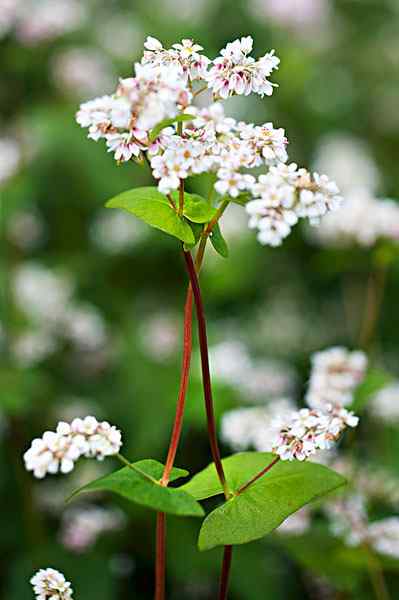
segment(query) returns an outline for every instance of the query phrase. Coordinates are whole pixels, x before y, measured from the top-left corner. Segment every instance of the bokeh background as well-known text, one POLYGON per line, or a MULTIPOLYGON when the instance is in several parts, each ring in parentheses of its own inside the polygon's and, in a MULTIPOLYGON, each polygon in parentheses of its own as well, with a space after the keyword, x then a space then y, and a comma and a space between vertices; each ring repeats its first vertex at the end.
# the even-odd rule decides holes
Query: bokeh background
MULTIPOLYGON (((154 514, 111 497, 87 497, 84 504, 63 505, 71 490, 115 467, 110 459, 105 464, 82 461, 71 475, 38 482, 23 470, 22 455, 32 439, 61 420, 92 413, 118 425, 123 431, 125 455, 133 460, 146 457, 164 459, 177 395, 186 276, 176 241, 126 215, 103 209, 105 200, 131 187, 151 183, 146 170, 130 163, 118 167, 101 143, 90 142, 73 118, 80 102, 112 91, 119 76, 129 76, 147 35, 158 37, 167 46, 185 37, 195 37, 212 59, 228 40, 252 34, 257 56, 275 47, 282 64, 274 79, 279 85, 272 98, 235 98, 226 103, 229 115, 255 122, 271 121, 287 130, 290 159, 334 176, 346 194, 366 193, 399 198, 399 79, 399 3, 395 0, 111 0, 0 0, 0 47, 1 65, 0 112, 1 257, 0 384, 0 479, 1 495, 0 590, 6 600, 24 600, 32 596, 28 581, 36 567, 50 565, 64 572, 74 585, 77 600, 147 599, 152 596, 154 514)), ((386 280, 378 324, 370 342, 370 362, 380 376, 399 377, 399 260, 394 248, 322 243, 311 230, 298 227, 280 249, 261 248, 247 225, 244 209, 233 205, 224 219, 223 230, 231 251, 226 261, 209 248, 201 277, 209 325, 217 416, 237 407, 258 405, 286 395, 301 403, 313 352, 336 344, 357 347, 366 311, 368 277, 383 264, 386 280)), ((300 536, 290 545, 282 533, 236 549, 230 599, 373 598, 366 567, 353 551, 337 562, 321 559, 333 537, 300 536)), ((214 599, 220 551, 201 554, 195 549, 198 521, 169 518, 168 590, 170 599, 214 599)), ((394 514, 398 507, 399 469, 399 410, 384 421, 366 411, 351 449, 366 470, 371 463, 389 473, 392 497, 373 505, 374 515, 394 514)), ((184 432, 176 463, 195 472, 209 462, 197 349, 195 350, 184 432)), ((392 598, 399 596, 399 564, 393 559, 385 568, 392 598)), ((190 189, 202 192, 201 180, 190 189)))

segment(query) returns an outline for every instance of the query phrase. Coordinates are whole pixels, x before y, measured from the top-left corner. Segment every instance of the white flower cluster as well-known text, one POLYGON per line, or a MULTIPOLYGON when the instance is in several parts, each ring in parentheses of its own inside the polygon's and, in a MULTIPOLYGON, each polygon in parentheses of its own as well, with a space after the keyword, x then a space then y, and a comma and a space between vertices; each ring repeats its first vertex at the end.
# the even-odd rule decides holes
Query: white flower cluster
POLYGON ((161 193, 168 194, 177 189, 185 178, 207 172, 216 173, 215 191, 222 196, 228 195, 233 199, 244 193, 252 200, 246 205, 250 218, 249 227, 259 229, 258 239, 262 244, 276 246, 288 235, 299 218, 308 218, 314 225, 328 212, 337 208, 342 201, 336 184, 325 176, 299 169, 295 164, 287 165, 287 141, 284 129, 275 127, 269 122, 259 125, 237 121, 226 117, 220 101, 232 95, 247 95, 251 93, 271 95, 274 87, 268 78, 280 63, 273 50, 256 60, 251 55, 253 40, 249 36, 229 42, 213 62, 200 52, 204 49, 192 40, 185 39, 166 50, 156 38, 147 38, 141 62, 135 64, 135 77, 121 80, 115 94, 94 99, 81 105, 76 118, 81 126, 89 129, 89 138, 96 140, 103 138, 117 161, 142 160, 144 154, 151 164, 152 172, 161 193), (179 125, 175 123, 161 131, 154 142, 149 132, 165 118, 174 118, 183 112, 188 119, 179 125), (200 110, 190 104, 196 95, 206 89, 213 90, 213 104, 200 110), (270 171, 257 179, 246 170, 264 166, 270 171))
POLYGON ((222 98, 226 98, 234 94, 241 95, 248 95, 252 93, 256 93, 263 97, 265 94, 269 96, 272 95, 275 85, 270 82, 268 78, 274 70, 278 68, 280 60, 275 56, 274 51, 269 52, 257 60, 250 56, 253 46, 253 41, 251 37, 247 36, 227 44, 225 48, 220 51, 221 55, 213 61, 213 65, 206 77, 209 86, 215 95, 222 98))
POLYGON ((296 224, 299 218, 308 218, 311 224, 319 224, 320 220, 327 212, 335 210, 340 207, 342 200, 338 188, 334 182, 329 180, 327 176, 316 173, 310 174, 306 169, 300 168, 294 163, 287 165, 280 163, 276 166, 272 166, 266 175, 260 175, 258 179, 251 187, 252 196, 256 199, 249 201, 246 205, 247 212, 250 216, 249 227, 258 229, 258 240, 261 244, 275 246, 281 245, 283 239, 290 234, 292 226, 296 224))
POLYGON ((115 426, 111 426, 108 422, 98 422, 93 416, 88 416, 83 419, 79 418, 74 419, 71 424, 60 422, 55 431, 46 431, 41 438, 33 439, 31 446, 24 454, 25 467, 29 471, 33 471, 34 476, 40 479, 44 478, 46 474, 67 473, 72 471, 77 460, 81 457, 93 457, 100 461, 107 457, 118 453, 122 444, 121 433, 115 426))
POLYGON ((323 412, 319 410, 304 408, 292 414, 286 420, 279 418, 279 424, 280 432, 272 450, 283 460, 305 460, 320 450, 330 449, 343 432, 348 427, 356 427, 358 423, 358 418, 352 413, 343 408, 337 409, 333 409, 327 412, 323 412))
POLYGON ((263 165, 271 165, 287 159, 286 147, 287 143, 284 130, 274 128, 272 123, 266 123, 260 126, 239 122, 232 118, 226 118, 222 104, 217 102, 200 110, 195 107, 189 107, 186 112, 196 117, 192 122, 187 123, 181 135, 176 135, 173 129, 164 130, 158 141, 157 153, 151 160, 154 177, 159 180, 158 187, 161 192, 166 193, 178 188, 180 180, 198 174, 211 171, 217 174, 215 188, 218 193, 235 198, 243 192, 251 190, 255 180, 253 176, 247 173, 241 173, 239 169, 248 169, 263 165))
POLYGON ((64 575, 58 571, 52 568, 47 568, 45 569, 41 569, 31 578, 30 582, 32 585, 37 600, 72 600, 72 595, 73 591, 71 587, 71 583, 66 580, 64 575))
POLYGON ((359 421, 358 417, 344 407, 352 403, 354 390, 364 377, 367 364, 367 359, 364 353, 359 351, 351 352, 341 347, 334 347, 322 352, 317 353, 312 356, 312 371, 306 401, 309 407, 300 410, 281 422, 280 434, 274 446, 274 452, 284 460, 304 460, 313 455, 319 450, 329 450, 347 427, 356 427, 359 421))
POLYGON ((313 236, 317 242, 326 247, 346 247, 354 244, 364 247, 372 247, 378 240, 383 239, 399 241, 399 204, 393 200, 387 199, 378 199, 366 189, 354 189, 346 195, 344 218, 340 211, 326 217, 313 236))
POLYGON ((350 352, 346 348, 340 347, 333 347, 324 351, 313 354, 311 359, 312 367, 308 391, 306 397, 307 404, 312 408, 323 410, 331 405, 336 406, 347 406, 351 404, 353 400, 353 393, 364 377, 367 366, 367 357, 363 352, 359 351, 350 352))
POLYGON ((191 98, 191 94, 175 66, 160 68, 155 68, 149 64, 145 65, 135 64, 135 77, 120 80, 119 85, 114 95, 100 97, 82 104, 76 116, 77 121, 82 127, 89 128, 88 137, 94 140, 105 139, 109 151, 113 152, 116 160, 121 161, 127 161, 134 157, 139 158, 141 151, 149 146, 148 131, 165 118, 175 117, 181 111, 187 107, 191 98))
POLYGON ((142 64, 147 64, 162 69, 166 69, 171 66, 174 67, 187 84, 197 80, 201 80, 205 79, 207 75, 207 71, 210 61, 206 56, 199 53, 204 48, 190 39, 184 39, 179 43, 173 44, 172 49, 164 49, 160 41, 150 36, 148 36, 144 45, 145 49, 142 60, 142 64))
POLYGON ((62 529, 60 535, 61 542, 66 548, 79 553, 86 551, 94 544, 99 536, 103 533, 117 530, 121 528, 125 522, 123 513, 119 510, 115 509, 110 509, 98 506, 85 505, 71 508, 64 512, 62 519, 62 529))
POLYGON ((370 406, 370 410, 373 416, 386 423, 387 424, 397 424, 399 421, 399 381, 395 381, 378 391, 371 400, 370 406))

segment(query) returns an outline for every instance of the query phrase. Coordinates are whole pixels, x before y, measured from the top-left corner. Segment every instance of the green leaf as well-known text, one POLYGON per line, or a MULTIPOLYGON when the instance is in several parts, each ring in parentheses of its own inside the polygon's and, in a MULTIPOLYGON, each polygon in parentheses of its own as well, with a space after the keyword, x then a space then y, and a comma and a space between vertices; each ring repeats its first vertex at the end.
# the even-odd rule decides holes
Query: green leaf
MULTIPOLYGON (((176 515, 201 517, 204 513, 203 509, 190 494, 180 489, 161 486, 159 482, 163 474, 164 466, 157 461, 149 459, 139 461, 98 479, 82 487, 73 493, 70 499, 82 493, 96 491, 111 491, 133 502, 150 508, 154 510, 176 515)), ((185 470, 174 468, 171 473, 170 482, 189 474, 185 470)))
MULTIPOLYGON (((203 523, 199 538, 199 550, 207 550, 220 545, 242 544, 261 538, 275 529, 290 515, 306 504, 332 491, 345 484, 346 479, 324 466, 314 463, 293 461, 295 462, 279 462, 263 477, 239 495, 235 494, 229 500, 209 514, 203 523)), ((234 455, 223 460, 227 482, 231 490, 235 491, 274 459, 275 455, 268 453, 247 452, 234 455)), ((199 500, 220 494, 222 490, 213 464, 198 474, 189 482, 180 488, 186 491, 199 500)))
POLYGON ((148 224, 168 234, 173 236, 186 243, 194 243, 194 236, 190 226, 184 219, 178 216, 176 212, 170 204, 168 199, 154 187, 140 187, 122 193, 113 198, 106 203, 106 208, 118 208, 123 209, 131 213, 148 224))
POLYGON ((190 225, 192 229, 195 240, 196 241, 192 244, 184 244, 184 249, 185 251, 189 251, 193 249, 195 247, 199 240, 201 236, 202 232, 204 228, 203 224, 195 223, 190 221, 190 225))
POLYGON ((228 246, 222 234, 218 223, 216 223, 212 229, 212 231, 210 234, 210 240, 214 248, 222 257, 227 258, 229 254, 228 246))
POLYGON ((373 369, 369 370, 363 382, 358 387, 355 393, 354 401, 351 407, 355 412, 361 412, 372 397, 375 394, 380 390, 391 383, 394 378, 387 372, 381 369, 373 369))
MULTIPOLYGON (((208 222, 212 219, 216 212, 216 210, 209 202, 199 195, 185 192, 184 197, 183 215, 189 220, 195 223, 203 224, 208 222)), ((173 199, 178 206, 179 198, 179 193, 176 191, 171 194, 173 199)))
POLYGON ((151 131, 149 135, 149 141, 151 142, 155 141, 155 140, 163 129, 168 127, 176 123, 180 123, 181 122, 194 120, 196 118, 194 115, 186 114, 180 114, 175 117, 169 118, 163 120, 154 127, 151 131))

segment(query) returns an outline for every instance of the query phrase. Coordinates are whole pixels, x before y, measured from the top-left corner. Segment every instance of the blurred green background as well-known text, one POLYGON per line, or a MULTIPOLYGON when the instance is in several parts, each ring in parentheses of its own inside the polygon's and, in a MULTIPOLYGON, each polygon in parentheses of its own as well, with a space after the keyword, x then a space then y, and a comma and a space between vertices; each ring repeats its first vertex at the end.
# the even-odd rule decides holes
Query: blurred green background
MULTIPOLYGON (((187 280, 176 241, 119 213, 103 209, 105 200, 133 186, 150 184, 148 171, 130 163, 118 167, 101 142, 93 144, 75 122, 74 115, 80 102, 113 91, 118 77, 129 76, 147 35, 155 36, 167 45, 192 36, 212 59, 228 40, 252 34, 256 57, 274 47, 282 65, 273 78, 279 85, 272 98, 235 98, 226 103, 229 115, 255 122, 271 121, 287 130, 290 158, 307 168, 319 166, 335 178, 344 190, 365 186, 382 197, 399 197, 399 100, 399 3, 395 0, 138 0, 134 1, 2 0, 0 4, 0 53, 1 59, 0 120, 1 266, 0 375, 1 497, 0 588, 3 599, 22 600, 31 597, 28 581, 35 568, 48 565, 65 572, 76 590, 76 600, 115 600, 125 598, 151 598, 154 539, 154 514, 110 497, 89 498, 88 502, 112 511, 110 529, 84 548, 67 536, 72 513, 62 516, 64 499, 73 488, 113 468, 112 462, 79 465, 72 475, 39 482, 23 470, 22 455, 32 439, 61 420, 92 413, 117 425, 123 432, 125 455, 134 460, 146 457, 164 459, 172 422, 180 367, 182 311, 187 280), (63 326, 51 326, 61 315, 63 326)), ((310 353, 335 344, 357 347, 364 310, 365 288, 376 257, 371 249, 322 247, 306 229, 298 227, 279 249, 262 248, 247 227, 244 210, 233 206, 222 227, 231 250, 227 261, 208 249, 202 280, 211 345, 235 374, 234 344, 265 367, 248 396, 224 374, 214 377, 217 418, 226 410, 289 394, 300 402, 308 378, 310 353)), ((372 598, 366 572, 346 561, 347 579, 312 559, 305 562, 275 537, 236 549, 230 599, 372 598)), ((221 552, 198 553, 195 544, 199 522, 169 518, 168 523, 168 598, 213 599, 221 552)), ((399 323, 399 260, 394 257, 390 266, 379 324, 371 349, 371 364, 399 377, 398 355, 399 323)), ((194 473, 209 462, 198 358, 195 350, 183 438, 176 463, 194 473)), ((382 463, 399 477, 399 432, 394 426, 375 428, 371 418, 355 437, 355 453, 362 459, 382 463)), ((395 563, 386 570, 393 597, 399 597, 399 572, 395 563)), ((202 181, 192 183, 190 189, 201 192, 202 181)))

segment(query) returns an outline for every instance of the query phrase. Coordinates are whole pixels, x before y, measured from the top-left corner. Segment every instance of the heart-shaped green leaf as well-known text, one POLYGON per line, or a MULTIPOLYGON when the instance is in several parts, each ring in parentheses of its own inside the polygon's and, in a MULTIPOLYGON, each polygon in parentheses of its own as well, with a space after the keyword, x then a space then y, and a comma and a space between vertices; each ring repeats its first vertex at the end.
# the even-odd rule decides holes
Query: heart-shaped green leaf
MULTIPOLYGON (((324 466, 314 463, 293 461, 295 462, 278 462, 270 471, 242 493, 233 495, 232 498, 209 514, 203 523, 199 538, 199 550, 207 550, 220 545, 242 544, 261 538, 275 529, 290 515, 306 504, 332 491, 345 484, 346 479, 324 466)), ((234 455, 223 460, 227 482, 231 490, 236 491, 275 458, 275 454, 248 452, 234 455)), ((223 493, 214 466, 210 465, 181 488, 199 500, 223 493)))
POLYGON ((156 125, 150 132, 149 137, 150 142, 153 142, 158 136, 163 129, 169 127, 174 124, 186 121, 191 121, 197 118, 193 115, 187 114, 181 114, 174 117, 165 119, 156 125))
MULTIPOLYGON (((164 466, 157 461, 150 459, 144 459, 116 471, 87 484, 74 492, 71 497, 72 498, 82 493, 96 491, 109 491, 117 494, 133 502, 150 508, 157 511, 183 516, 192 516, 201 517, 205 513, 199 503, 188 493, 179 489, 161 486, 159 482, 163 474, 164 466)), ((171 473, 170 482, 189 474, 185 470, 174 468, 171 473)))
MULTIPOLYGON (((199 223, 200 224, 209 222, 216 213, 216 209, 206 200, 202 196, 185 192, 184 197, 183 215, 189 220, 195 223, 199 223)), ((173 200, 178 204, 179 200, 179 192, 173 192, 172 195, 173 200)))
POLYGON ((194 243, 194 236, 190 226, 183 217, 179 217, 167 198, 154 187, 139 187, 122 193, 113 198, 106 203, 106 207, 123 209, 131 213, 148 224, 185 242, 190 244, 194 243))
POLYGON ((227 258, 229 254, 228 246, 221 232, 220 227, 217 222, 213 227, 209 237, 212 244, 214 248, 222 257, 227 258))

